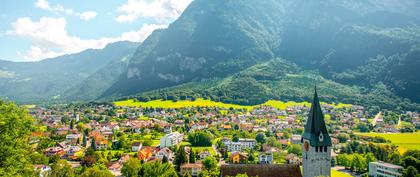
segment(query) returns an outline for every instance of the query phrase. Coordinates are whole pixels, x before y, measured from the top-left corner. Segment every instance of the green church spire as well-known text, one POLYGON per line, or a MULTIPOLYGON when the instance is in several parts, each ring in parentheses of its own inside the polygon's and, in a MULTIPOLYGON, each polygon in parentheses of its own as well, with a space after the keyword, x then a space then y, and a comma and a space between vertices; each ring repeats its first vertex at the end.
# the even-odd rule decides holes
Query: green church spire
POLYGON ((309 140, 311 146, 331 146, 331 139, 328 133, 325 123, 324 118, 316 89, 316 86, 313 100, 307 122, 305 126, 303 137, 305 139, 309 140))

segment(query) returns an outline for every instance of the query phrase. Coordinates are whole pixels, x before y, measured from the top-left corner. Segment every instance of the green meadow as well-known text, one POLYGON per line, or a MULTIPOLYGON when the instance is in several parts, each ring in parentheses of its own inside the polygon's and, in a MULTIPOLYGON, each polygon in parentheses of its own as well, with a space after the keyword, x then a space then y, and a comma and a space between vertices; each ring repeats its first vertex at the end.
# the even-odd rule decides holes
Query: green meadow
MULTIPOLYGON (((174 108, 197 107, 217 107, 229 109, 229 108, 242 109, 251 110, 255 107, 262 106, 264 105, 273 107, 284 111, 287 107, 298 106, 308 106, 312 105, 308 102, 295 102, 293 101, 285 102, 277 100, 270 100, 262 104, 251 106, 238 105, 234 104, 230 104, 208 100, 203 99, 199 98, 194 101, 186 100, 181 100, 174 102, 170 100, 156 100, 144 102, 135 101, 132 99, 121 101, 113 102, 117 106, 141 107, 150 107, 154 108, 158 107, 163 108, 174 108)), ((350 104, 344 104, 340 103, 333 105, 337 108, 341 108, 353 106, 350 104)))
POLYGON ((420 150, 420 132, 416 132, 414 133, 357 133, 358 135, 374 137, 377 136, 382 137, 388 140, 393 144, 398 146, 399 148, 400 153, 413 149, 414 150, 420 150))

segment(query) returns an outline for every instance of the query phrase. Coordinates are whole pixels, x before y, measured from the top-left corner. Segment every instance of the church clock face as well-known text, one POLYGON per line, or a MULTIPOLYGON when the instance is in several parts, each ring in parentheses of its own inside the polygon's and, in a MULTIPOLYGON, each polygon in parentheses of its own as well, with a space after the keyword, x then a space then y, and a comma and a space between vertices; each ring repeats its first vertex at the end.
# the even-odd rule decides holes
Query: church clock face
POLYGON ((305 151, 308 151, 309 149, 309 143, 306 141, 304 144, 305 151))

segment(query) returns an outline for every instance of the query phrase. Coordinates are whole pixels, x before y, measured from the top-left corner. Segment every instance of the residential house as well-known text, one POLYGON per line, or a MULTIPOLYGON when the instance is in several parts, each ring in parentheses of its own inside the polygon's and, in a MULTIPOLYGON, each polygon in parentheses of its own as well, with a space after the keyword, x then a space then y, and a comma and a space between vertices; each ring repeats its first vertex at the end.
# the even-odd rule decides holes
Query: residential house
POLYGON ((79 134, 69 134, 67 135, 66 136, 66 142, 69 144, 75 145, 77 142, 77 141, 81 141, 80 140, 81 135, 79 134))
POLYGON ((291 143, 294 144, 301 144, 302 136, 300 135, 292 135, 291 139, 291 143))
POLYGON ((172 161, 174 156, 172 151, 167 147, 160 149, 155 155, 155 157, 159 159, 163 159, 164 156, 166 156, 170 162, 171 161, 172 161))
POLYGON ((49 147, 51 148, 47 148, 44 152, 45 155, 48 156, 58 155, 61 156, 65 154, 65 152, 63 148, 59 147, 49 147))
POLYGON ((258 157, 259 164, 272 164, 273 162, 273 154, 271 153, 260 153, 258 157))
POLYGON ((184 164, 180 166, 180 171, 181 175, 186 175, 184 174, 188 173, 192 176, 195 177, 199 176, 200 173, 203 168, 203 165, 200 163, 186 163, 188 164, 184 164))
POLYGON ((301 158, 300 158, 295 154, 291 153, 291 154, 286 155, 285 160, 286 158, 287 164, 291 164, 300 165, 301 163, 301 158))
POLYGON ((49 175, 50 171, 52 170, 50 166, 44 165, 40 165, 36 164, 35 166, 34 164, 34 168, 36 172, 39 172, 39 176, 42 177, 50 176, 49 175))
POLYGON ((209 156, 211 156, 211 154, 208 150, 204 150, 204 151, 199 152, 199 155, 200 159, 203 159, 209 156))
POLYGON ((140 142, 133 142, 131 148, 132 148, 132 152, 137 152, 141 149, 142 145, 142 143, 140 142))
POLYGON ((149 147, 142 147, 144 148, 139 151, 138 152, 138 159, 140 160, 147 161, 152 157, 154 149, 152 147, 148 146, 149 147))
POLYGON ((229 158, 229 161, 232 163, 238 164, 241 163, 246 163, 248 159, 248 156, 245 154, 240 152, 234 151, 236 152, 232 152, 229 158))

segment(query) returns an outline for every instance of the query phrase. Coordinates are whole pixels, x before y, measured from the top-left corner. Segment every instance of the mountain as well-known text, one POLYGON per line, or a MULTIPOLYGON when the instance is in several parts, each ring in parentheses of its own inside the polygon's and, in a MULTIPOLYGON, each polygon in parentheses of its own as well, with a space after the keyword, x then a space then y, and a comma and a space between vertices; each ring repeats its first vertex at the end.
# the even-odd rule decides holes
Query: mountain
POLYGON ((55 58, 48 59, 37 62, 16 62, 0 61, 0 97, 6 98, 23 103, 59 101, 71 98, 80 98, 80 100, 87 100, 92 98, 100 92, 97 86, 105 89, 111 85, 122 72, 107 72, 114 71, 123 70, 124 64, 126 65, 139 44, 128 42, 119 42, 107 45, 104 49, 90 49, 80 53, 62 56, 55 58), (90 86, 92 84, 98 84, 92 81, 106 79, 101 81, 100 85, 90 86), (77 96, 79 95, 90 95, 83 98, 77 96))
MULTIPOLYGON (((389 1, 368 0, 364 1, 334 0, 307 1, 303 0, 194 0, 179 18, 166 29, 154 32, 138 49, 131 60, 126 71, 111 88, 104 93, 101 97, 115 97, 136 94, 184 84, 226 78, 241 72, 245 69, 268 61, 274 58, 284 58, 305 70, 315 71, 321 77, 329 81, 349 87, 357 87, 367 93, 374 93, 378 88, 397 97, 402 97, 420 103, 419 89, 420 74, 408 74, 402 71, 411 71, 418 73, 419 59, 417 58, 420 44, 420 2, 415 0, 389 1), (389 58, 395 58, 373 68, 378 69, 373 72, 372 65, 378 65, 378 60, 384 60, 389 58)), ((312 86, 316 83, 304 83, 312 86)))

